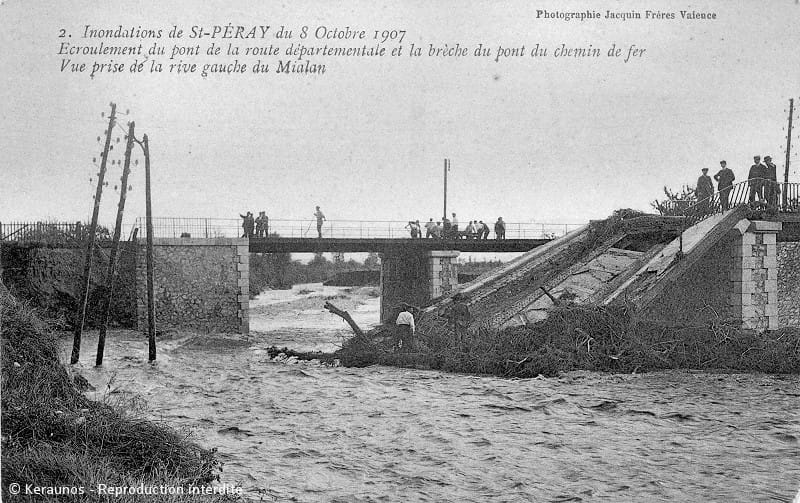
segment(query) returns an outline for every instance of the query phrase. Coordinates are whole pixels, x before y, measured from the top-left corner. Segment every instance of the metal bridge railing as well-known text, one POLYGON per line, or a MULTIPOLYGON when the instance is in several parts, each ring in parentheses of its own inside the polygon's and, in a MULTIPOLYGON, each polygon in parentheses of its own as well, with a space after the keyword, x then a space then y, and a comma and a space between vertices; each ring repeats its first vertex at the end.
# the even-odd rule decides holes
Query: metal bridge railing
MULTIPOLYGON (((88 236, 89 225, 81 222, 72 222, 39 221, 35 222, 0 222, 0 240, 4 241, 27 242, 39 242, 53 244, 80 242, 88 236)), ((103 228, 99 230, 104 236, 108 234, 107 229, 103 228)))
POLYGON ((715 193, 690 205, 681 206, 679 200, 674 214, 687 217, 687 224, 691 225, 723 211, 740 205, 748 204, 755 209, 773 210, 777 213, 800 213, 800 183, 785 183, 759 178, 740 182, 727 189, 715 193))
MULTIPOLYGON (((243 237, 242 219, 197 218, 180 218, 160 217, 153 219, 153 237, 162 238, 171 238, 190 237, 194 238, 243 237)), ((359 239, 382 238, 411 238, 408 221, 394 221, 326 220, 322 227, 322 238, 355 238, 359 239)), ((506 239, 530 239, 560 237, 582 224, 570 224, 506 222, 506 239)), ((287 238, 318 238, 316 220, 283 219, 269 218, 266 234, 287 238)), ((134 225, 139 228, 139 237, 146 237, 145 218, 139 217, 134 225)), ((494 222, 487 222, 490 228, 490 238, 494 237, 494 222)), ((460 223, 460 230, 464 230, 467 223, 460 223)), ((425 235, 424 222, 421 222, 423 235, 425 235)))

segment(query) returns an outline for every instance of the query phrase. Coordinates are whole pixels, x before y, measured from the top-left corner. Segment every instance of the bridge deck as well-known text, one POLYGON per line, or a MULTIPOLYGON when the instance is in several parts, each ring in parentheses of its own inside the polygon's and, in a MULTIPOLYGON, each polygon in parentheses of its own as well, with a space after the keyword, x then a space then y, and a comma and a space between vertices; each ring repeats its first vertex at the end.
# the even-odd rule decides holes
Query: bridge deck
POLYGON ((337 252, 382 252, 401 249, 428 250, 455 250, 467 252, 522 252, 527 251, 547 243, 551 239, 511 239, 499 240, 489 239, 485 240, 465 239, 435 239, 357 238, 251 238, 249 242, 249 249, 251 253, 285 253, 292 252, 296 253, 337 252))

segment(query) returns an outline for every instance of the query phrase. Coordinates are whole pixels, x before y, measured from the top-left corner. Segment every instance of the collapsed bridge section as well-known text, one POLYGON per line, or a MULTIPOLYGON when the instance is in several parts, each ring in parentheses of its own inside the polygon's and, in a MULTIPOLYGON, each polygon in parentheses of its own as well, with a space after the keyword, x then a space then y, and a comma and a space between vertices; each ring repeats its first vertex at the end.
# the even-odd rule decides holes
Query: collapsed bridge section
POLYGON ((439 299, 423 310, 418 323, 420 334, 440 334, 503 328, 531 324, 544 319, 555 305, 567 302, 596 305, 627 304, 642 313, 673 323, 707 322, 711 317, 740 320, 745 328, 761 330, 778 328, 779 324, 775 237, 780 228, 780 222, 749 221, 746 207, 738 207, 721 214, 714 215, 684 230, 685 219, 678 217, 617 215, 607 220, 593 222, 545 245, 530 251, 512 261, 477 278, 439 299))

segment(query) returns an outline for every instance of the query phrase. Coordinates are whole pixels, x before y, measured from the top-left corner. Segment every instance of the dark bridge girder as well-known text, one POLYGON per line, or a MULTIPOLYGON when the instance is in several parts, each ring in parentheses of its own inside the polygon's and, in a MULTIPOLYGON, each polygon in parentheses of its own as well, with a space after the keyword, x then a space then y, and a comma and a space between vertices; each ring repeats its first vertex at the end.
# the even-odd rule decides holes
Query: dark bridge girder
POLYGON ((525 252, 549 242, 551 239, 525 239, 485 240, 463 239, 456 240, 428 239, 366 238, 250 238, 249 243, 249 252, 254 253, 287 253, 346 252, 379 252, 394 251, 402 249, 417 250, 456 250, 466 252, 525 252))

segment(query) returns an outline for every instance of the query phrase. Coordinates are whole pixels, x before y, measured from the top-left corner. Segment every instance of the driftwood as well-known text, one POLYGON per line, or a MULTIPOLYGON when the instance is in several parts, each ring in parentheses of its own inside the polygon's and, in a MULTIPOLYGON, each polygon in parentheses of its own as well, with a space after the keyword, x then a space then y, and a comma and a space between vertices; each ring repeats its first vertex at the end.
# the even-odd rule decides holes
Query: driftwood
POLYGON ((330 312, 340 317, 348 323, 354 332, 358 336, 362 336, 365 334, 352 318, 347 311, 341 310, 331 303, 326 301, 323 307, 330 312))
POLYGON ((560 300, 554 297, 551 293, 546 290, 544 286, 539 287, 542 291, 552 302, 555 306, 559 306, 561 304, 560 300))

